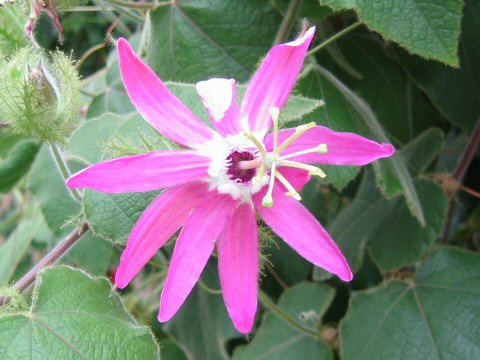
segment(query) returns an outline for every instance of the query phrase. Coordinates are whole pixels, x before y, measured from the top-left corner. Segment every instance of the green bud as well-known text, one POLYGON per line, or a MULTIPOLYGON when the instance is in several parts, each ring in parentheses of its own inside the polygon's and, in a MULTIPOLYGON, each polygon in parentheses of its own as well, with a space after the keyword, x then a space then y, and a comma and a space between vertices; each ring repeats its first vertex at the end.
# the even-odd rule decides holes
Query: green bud
POLYGON ((18 51, 8 60, 0 61, 0 74, 2 81, 0 85, 0 119, 10 124, 13 130, 24 135, 36 137, 44 141, 59 143, 63 143, 73 130, 78 119, 81 102, 80 88, 81 84, 77 73, 69 57, 59 51, 55 52, 48 57, 43 53, 30 48, 23 48, 18 51))
POLYGON ((3 300, 0 304, 0 316, 7 314, 20 313, 18 312, 27 311, 28 307, 27 303, 24 297, 17 291, 12 288, 8 287, 0 287, 0 298, 3 300))

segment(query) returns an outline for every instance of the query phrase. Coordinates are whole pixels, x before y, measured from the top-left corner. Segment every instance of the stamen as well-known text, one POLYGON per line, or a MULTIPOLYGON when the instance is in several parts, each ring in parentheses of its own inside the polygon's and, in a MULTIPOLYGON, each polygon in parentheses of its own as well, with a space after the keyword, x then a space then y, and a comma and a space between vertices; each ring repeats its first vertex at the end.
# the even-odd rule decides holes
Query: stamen
POLYGON ((317 125, 313 122, 302 125, 301 125, 295 128, 295 132, 286 139, 275 151, 276 154, 278 154, 286 148, 294 141, 298 138, 304 133, 308 130, 312 128, 317 125))
POLYGON ((262 201, 262 205, 265 207, 272 207, 273 205, 273 198, 272 196, 275 178, 276 168, 276 162, 273 162, 272 164, 270 176, 269 186, 266 194, 263 198, 262 201))
POLYGON ((321 178, 325 178, 327 176, 326 175, 320 168, 306 164, 299 162, 281 159, 278 164, 279 166, 283 166, 287 167, 296 168, 308 171, 309 176, 310 175, 317 176, 321 178))
POLYGON ((286 195, 290 196, 296 200, 299 201, 301 200, 301 196, 298 193, 286 178, 277 170, 276 174, 275 175, 280 182, 284 185, 287 190, 286 195))
POLYGON ((313 148, 308 149, 292 153, 280 157, 280 159, 287 159, 298 156, 317 152, 321 154, 324 154, 328 152, 328 148, 327 144, 323 143, 313 148))
POLYGON ((250 140, 251 140, 260 152, 263 158, 264 156, 265 158, 266 152, 264 145, 256 138, 254 134, 249 132, 245 132, 245 136, 250 140))
POLYGON ((252 179, 252 183, 257 184, 255 185, 260 185, 263 179, 266 169, 265 164, 264 166, 263 162, 259 169, 257 175, 252 179))
POLYGON ((269 113, 272 119, 274 127, 274 137, 273 152, 275 152, 277 148, 278 142, 278 134, 279 128, 278 128, 280 109, 277 107, 272 107, 270 108, 269 109, 269 113))

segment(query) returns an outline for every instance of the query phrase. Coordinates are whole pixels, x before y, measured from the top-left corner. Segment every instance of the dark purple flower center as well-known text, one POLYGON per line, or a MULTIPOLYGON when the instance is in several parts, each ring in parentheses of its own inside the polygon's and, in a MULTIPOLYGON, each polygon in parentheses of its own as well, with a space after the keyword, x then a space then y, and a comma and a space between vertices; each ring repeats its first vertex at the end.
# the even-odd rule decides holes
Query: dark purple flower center
POLYGON ((251 151, 247 151, 235 150, 227 157, 227 169, 226 174, 234 181, 240 183, 246 183, 250 181, 255 176, 257 168, 249 169, 241 169, 239 165, 240 161, 246 161, 253 160, 255 157, 251 151))

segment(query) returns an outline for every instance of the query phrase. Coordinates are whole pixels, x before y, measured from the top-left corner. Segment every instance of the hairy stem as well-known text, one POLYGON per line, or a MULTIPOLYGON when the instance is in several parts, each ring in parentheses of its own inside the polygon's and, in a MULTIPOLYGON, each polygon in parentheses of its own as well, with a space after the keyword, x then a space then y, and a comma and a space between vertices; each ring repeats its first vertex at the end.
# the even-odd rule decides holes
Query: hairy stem
POLYGON ((287 38, 292 28, 296 18, 299 9, 302 2, 302 0, 291 0, 281 24, 274 39, 273 46, 284 42, 287 38))
MULTIPOLYGON (((85 223, 81 225, 81 226, 60 242, 47 254, 32 268, 11 287, 20 292, 23 292, 29 288, 34 282, 39 271, 45 267, 54 263, 62 257, 82 236, 90 227, 85 223)), ((8 304, 9 300, 7 297, 0 297, 0 306, 8 304)))
MULTIPOLYGON (((67 163, 66 163, 60 150, 56 144, 50 143, 50 151, 59 171, 64 179, 67 180, 71 175, 67 163)), ((78 189, 72 189, 67 187, 71 194, 74 199, 79 202, 82 202, 82 196, 78 189)))
POLYGON ((449 235, 450 231, 451 222, 455 208, 455 204, 454 197, 457 191, 457 190, 461 188, 461 182, 480 144, 480 119, 479 119, 463 153, 459 159, 452 175, 452 179, 454 180, 455 187, 453 191, 449 194, 449 200, 447 213, 445 223, 443 234, 443 241, 444 243, 448 242, 449 235))
MULTIPOLYGON (((114 4, 122 7, 136 9, 142 9, 146 10, 153 9, 162 5, 151 3, 147 3, 133 2, 118 0, 106 0, 107 3, 114 4)), ((170 4, 170 2, 168 3, 164 3, 164 5, 170 4)))
POLYGON ((261 290, 259 290, 259 299, 263 306, 264 306, 273 313, 280 318, 298 330, 305 333, 315 337, 315 338, 319 338, 320 334, 315 331, 304 326, 289 314, 278 306, 261 290))
POLYGON ((307 55, 308 56, 312 55, 328 46, 329 45, 357 28, 363 24, 361 21, 357 21, 329 38, 308 52, 307 55))

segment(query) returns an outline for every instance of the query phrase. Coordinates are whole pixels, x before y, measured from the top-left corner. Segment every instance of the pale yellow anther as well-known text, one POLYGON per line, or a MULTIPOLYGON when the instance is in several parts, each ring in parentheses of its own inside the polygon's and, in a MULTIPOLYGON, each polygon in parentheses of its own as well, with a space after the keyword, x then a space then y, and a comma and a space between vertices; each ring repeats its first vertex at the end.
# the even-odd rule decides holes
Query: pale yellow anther
POLYGON ((315 168, 314 170, 309 170, 308 173, 311 176, 317 176, 321 178, 325 178, 326 177, 326 173, 324 172, 319 168, 315 168))
POLYGON ((266 194, 263 198, 262 201, 262 205, 266 207, 272 207, 273 205, 273 196, 272 198, 274 183, 275 183, 276 167, 276 162, 273 162, 271 169, 270 175, 269 186, 266 194))
POLYGON ((328 152, 328 148, 327 144, 323 143, 321 145, 320 143, 317 147, 319 153, 324 154, 328 152))
POLYGON ((272 107, 270 108, 269 109, 269 113, 272 119, 272 120, 274 127, 274 138, 273 151, 275 152, 277 148, 278 142, 279 121, 280 108, 276 107, 272 107))
POLYGON ((317 125, 313 122, 305 124, 299 126, 295 128, 295 132, 286 139, 281 145, 276 148, 275 153, 278 154, 290 145, 291 143, 297 139, 304 133, 308 130, 312 128, 317 125))
POLYGON ((252 142, 259 151, 263 158, 266 154, 266 151, 264 145, 258 140, 254 134, 249 132, 245 132, 244 135, 247 138, 252 142))
POLYGON ((287 179, 277 170, 276 174, 275 175, 278 180, 284 185, 287 190, 286 195, 291 197, 298 201, 302 200, 301 199, 301 197, 299 194, 287 179))

